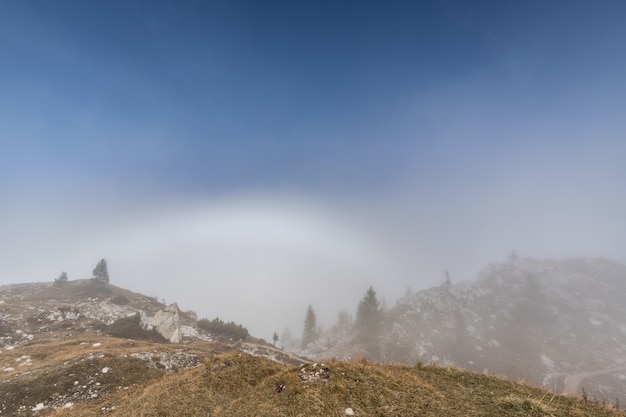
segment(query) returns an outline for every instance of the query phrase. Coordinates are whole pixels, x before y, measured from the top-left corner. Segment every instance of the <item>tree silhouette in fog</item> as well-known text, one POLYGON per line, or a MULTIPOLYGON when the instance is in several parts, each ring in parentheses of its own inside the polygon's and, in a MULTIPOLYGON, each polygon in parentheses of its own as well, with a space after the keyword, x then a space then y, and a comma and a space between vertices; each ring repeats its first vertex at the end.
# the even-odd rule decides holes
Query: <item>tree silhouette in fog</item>
POLYGON ((103 257, 94 269, 92 273, 93 278, 92 279, 101 283, 109 283, 109 277, 106 258, 105 260, 103 257))
POLYGON ((62 284, 68 281, 68 275, 67 273, 63 271, 58 278, 55 279, 55 283, 60 284, 62 284))
POLYGON ((365 351, 371 359, 378 359, 380 352, 380 336, 382 331, 383 317, 383 312, 374 289, 370 286, 365 295, 358 305, 355 323, 355 328, 357 332, 359 340, 363 344, 365 351))
POLYGON ((309 305, 307 310, 305 319, 304 324, 304 328, 302 340, 302 348, 304 349, 311 343, 317 340, 318 336, 316 324, 316 316, 314 311, 311 305, 309 305))

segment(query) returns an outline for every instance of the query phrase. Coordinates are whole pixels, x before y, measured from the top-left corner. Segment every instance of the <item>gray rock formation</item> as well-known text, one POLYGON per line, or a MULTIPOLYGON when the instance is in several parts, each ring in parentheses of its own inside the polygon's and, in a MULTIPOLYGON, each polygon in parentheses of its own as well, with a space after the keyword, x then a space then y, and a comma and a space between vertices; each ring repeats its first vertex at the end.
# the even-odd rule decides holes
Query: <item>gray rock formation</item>
POLYGON ((180 343, 182 340, 182 333, 179 316, 180 311, 176 302, 159 311, 151 318, 150 318, 142 312, 141 317, 141 325, 148 330, 154 329, 165 338, 169 340, 172 343, 180 343))

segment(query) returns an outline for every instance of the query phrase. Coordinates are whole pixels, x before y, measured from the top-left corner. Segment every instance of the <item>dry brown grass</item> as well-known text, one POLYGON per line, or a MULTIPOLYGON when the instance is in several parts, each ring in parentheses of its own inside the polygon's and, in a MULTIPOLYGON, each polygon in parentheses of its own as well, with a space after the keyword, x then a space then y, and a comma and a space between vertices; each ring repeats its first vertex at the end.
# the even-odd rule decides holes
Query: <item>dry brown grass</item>
MULTIPOLYGON (((133 392, 137 386, 160 386, 155 382, 167 372, 158 368, 148 368, 145 362, 129 355, 140 353, 154 352, 154 356, 158 359, 160 354, 184 354, 206 357, 212 355, 213 350, 224 348, 219 345, 207 343, 190 345, 160 344, 101 336, 90 336, 64 340, 51 340, 35 341, 17 346, 12 350, 3 350, 0 356, 0 369, 11 367, 12 371, 2 371, 0 382, 0 415, 32 415, 32 408, 39 403, 52 404, 57 408, 67 402, 78 404, 84 400, 93 401, 91 395, 97 394, 97 400, 108 397, 117 393, 133 392), (111 368, 110 372, 102 373, 102 368, 111 368), (28 359, 29 365, 20 365, 28 359)), ((73 410, 57 409, 55 415, 72 415, 73 410)), ((45 415, 53 411, 49 408, 36 414, 45 415)))
MULTIPOLYGON (((98 415, 129 416, 211 416, 215 417, 272 416, 344 416, 346 408, 351 407, 357 416, 420 416, 427 417, 486 416, 617 417, 625 414, 582 399, 570 398, 502 379, 446 367, 383 365, 331 361, 325 364, 297 366, 284 365, 230 350, 227 346, 214 343, 199 343, 176 345, 98 336, 93 329, 79 333, 49 325, 49 332, 34 332, 34 341, 21 340, 12 350, 1 349, 0 369, 14 368, 0 374, 0 416, 93 416, 98 415), (174 355, 181 352, 207 358, 200 366, 174 373, 148 367, 145 361, 131 356, 136 353, 158 356, 165 353, 174 355), (41 401, 49 407, 40 411, 31 410, 41 401), (75 404, 70 408, 58 408, 69 402, 75 404), (106 366, 112 372, 101 372, 106 366)), ((31 294, 34 300, 58 297, 52 306, 64 305, 63 298, 82 297, 103 290, 88 280, 68 284, 62 289, 46 285, 31 294)), ((39 310, 25 307, 22 300, 14 297, 3 305, 4 311, 14 317, 21 315, 25 319, 39 310)), ((130 302, 157 308, 157 301, 108 285, 113 296, 123 294, 130 302)))
POLYGON ((303 368, 278 364, 236 352, 217 356, 200 367, 175 374, 170 374, 127 391, 114 393, 106 398, 62 412, 64 416, 85 416, 98 414, 98 410, 107 409, 106 415, 129 416, 216 416, 225 417, 258 416, 344 416, 346 407, 352 408, 357 416, 422 416, 426 417, 453 416, 552 416, 557 417, 578 416, 613 417, 624 415, 616 411, 577 399, 556 395, 543 390, 497 378, 450 368, 436 367, 412 367, 358 363, 332 362, 312 368, 309 364, 303 368), (321 371, 319 379, 314 376, 316 371, 321 371), (313 376, 309 381, 305 375, 313 376))
MULTIPOLYGON (((16 359, 25 355, 32 357, 33 365, 29 366, 28 370, 32 371, 42 368, 54 366, 82 355, 91 353, 104 352, 108 355, 118 355, 154 349, 154 344, 145 342, 123 339, 90 335, 63 340, 46 340, 36 341, 17 346, 14 350, 3 350, 0 360, 0 366, 10 366, 16 359), (99 342, 100 346, 93 346, 99 342)), ((21 373, 26 369, 16 369, 15 373, 4 373, 4 376, 21 373)), ((164 348, 172 349, 173 347, 165 344, 164 348)))

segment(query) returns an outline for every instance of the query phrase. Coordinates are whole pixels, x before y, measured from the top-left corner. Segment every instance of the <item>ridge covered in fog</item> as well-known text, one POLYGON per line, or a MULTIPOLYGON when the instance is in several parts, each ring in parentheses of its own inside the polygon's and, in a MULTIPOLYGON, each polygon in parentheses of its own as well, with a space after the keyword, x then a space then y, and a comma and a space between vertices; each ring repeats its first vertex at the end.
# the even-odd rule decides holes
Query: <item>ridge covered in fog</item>
POLYGON ((364 354, 375 360, 413 364, 417 362, 452 364, 481 372, 503 375, 512 379, 522 379, 555 391, 581 394, 584 387, 586 393, 597 398, 626 400, 623 394, 626 383, 626 327, 622 320, 626 315, 626 308, 621 297, 626 290, 626 266, 608 260, 592 258, 579 258, 560 260, 540 260, 513 256, 507 262, 491 264, 484 268, 475 281, 456 283, 447 282, 440 286, 405 296, 384 314, 384 323, 379 344, 373 347, 360 344, 352 323, 338 324, 307 349, 308 353, 318 357, 356 358, 364 354))
MULTIPOLYGON (((585 398, 568 398, 523 384, 444 366, 426 366, 421 362, 457 363, 520 378, 526 365, 531 372, 527 382, 538 384, 536 376, 553 390, 582 383, 603 400, 616 398, 620 385, 606 385, 603 376, 620 381, 623 363, 619 361, 621 338, 607 338, 605 331, 625 333, 619 322, 619 292, 626 276, 624 266, 597 259, 546 261, 519 259, 488 266, 476 282, 443 285, 407 296, 390 309, 380 308, 383 325, 377 346, 363 344, 354 331, 363 321, 344 314, 343 321, 308 347, 307 353, 321 356, 330 352, 352 360, 366 355, 381 361, 417 361, 416 366, 373 364, 362 361, 338 361, 310 362, 247 335, 245 340, 234 340, 225 333, 229 325, 216 318, 207 332, 208 320, 198 320, 194 311, 180 311, 175 303, 167 307, 157 299, 94 280, 61 281, 0 286, 0 393, 0 413, 10 415, 92 415, 96 412, 114 415, 202 415, 241 416, 254 411, 255 415, 407 415, 419 409, 429 415, 525 415, 532 410, 552 416, 581 415, 622 416, 619 407, 602 406, 585 398), (165 338, 147 338, 139 323, 140 316, 156 317, 167 311, 175 313, 182 336, 180 343, 168 343, 165 338), (570 316, 559 315, 569 307, 570 316)), ((370 289, 365 298, 374 304, 375 290, 370 289)))

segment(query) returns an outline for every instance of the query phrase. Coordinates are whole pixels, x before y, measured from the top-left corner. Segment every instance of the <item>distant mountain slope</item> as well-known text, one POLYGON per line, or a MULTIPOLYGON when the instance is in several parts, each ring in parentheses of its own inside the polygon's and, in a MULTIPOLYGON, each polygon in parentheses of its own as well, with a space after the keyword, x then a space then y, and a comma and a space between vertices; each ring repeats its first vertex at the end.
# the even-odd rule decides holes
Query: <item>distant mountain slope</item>
MULTIPOLYGON (((481 372, 503 375, 514 380, 522 379, 558 392, 567 391, 581 395, 583 386, 590 396, 626 403, 626 302, 626 267, 607 260, 587 258, 560 260, 540 260, 524 258, 490 265, 483 270, 476 281, 442 285, 405 298, 387 312, 377 359, 388 362, 453 364, 481 372)), ((335 328, 312 349, 317 357, 356 357, 359 346, 350 330, 335 328)))
MULTIPOLYGON (((249 337, 245 342, 213 338, 196 327, 194 315, 181 313, 181 320, 187 328, 183 343, 163 343, 108 336, 101 330, 139 312, 150 314, 160 312, 165 306, 154 299, 110 285, 86 280, 69 282, 60 286, 46 283, 0 286, 0 416, 90 416, 94 415, 189 416, 207 415, 216 416, 408 416, 571 416, 624 417, 620 411, 578 398, 565 397, 503 379, 441 366, 397 366, 334 361, 313 364, 249 337)), ((473 303, 466 299, 471 294, 478 297, 470 285, 434 289, 406 300, 390 311, 388 319, 404 313, 405 322, 397 322, 393 331, 419 323, 411 319, 416 306, 430 318, 428 311, 442 309, 438 317, 445 324, 455 304, 448 301, 465 297, 468 310, 473 303)), ((414 351, 423 359, 423 338, 413 338, 411 347, 401 351, 410 358, 414 351)), ((467 330, 469 346, 480 340, 473 331, 467 330)), ((386 356, 391 352, 384 344, 380 351, 386 356)), ((439 361, 452 360, 454 352, 439 361)), ((468 320, 467 329, 474 325, 468 320)))

